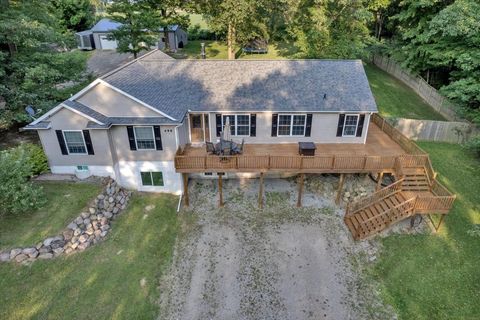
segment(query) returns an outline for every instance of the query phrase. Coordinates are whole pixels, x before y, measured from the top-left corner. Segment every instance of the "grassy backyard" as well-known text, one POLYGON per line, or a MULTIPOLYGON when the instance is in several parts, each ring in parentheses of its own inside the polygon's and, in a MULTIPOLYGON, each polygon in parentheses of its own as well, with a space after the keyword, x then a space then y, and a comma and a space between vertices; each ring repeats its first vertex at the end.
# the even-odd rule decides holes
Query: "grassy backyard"
POLYGON ((99 193, 101 187, 98 185, 83 183, 81 184, 67 183, 41 182, 49 204, 32 213, 15 216, 11 216, 0 218, 0 250, 17 246, 30 246, 35 244, 47 237, 55 235, 68 225, 80 212, 95 195, 99 193))
POLYGON ((374 271, 375 278, 382 283, 382 294, 386 301, 394 306, 401 319, 477 319, 480 314, 480 273, 478 267, 480 263, 480 187, 480 161, 457 145, 424 142, 418 144, 430 154, 434 167, 439 173, 441 182, 458 195, 453 209, 445 219, 445 223, 437 235, 397 235, 388 237, 383 240, 384 250, 374 271))
MULTIPOLYGON (((169 265, 177 232, 177 217, 175 212, 177 197, 162 194, 142 195, 133 195, 128 208, 112 225, 112 232, 107 236, 106 241, 91 248, 82 253, 46 261, 37 261, 29 267, 10 264, 0 264, 0 319, 152 319, 158 316, 158 290, 159 278, 165 269, 169 265), (155 205, 154 209, 148 212, 144 209, 148 205, 155 205)), ((72 199, 85 192, 81 184, 74 184, 80 188, 77 193, 72 186, 69 192, 72 199)), ((49 197, 51 204, 59 199, 57 194, 49 197)), ((62 199, 58 204, 68 207, 69 203, 62 199)), ((59 186, 65 190, 68 186, 59 186)))
POLYGON ((365 69, 367 76, 381 115, 388 117, 398 117, 414 119, 445 120, 442 116, 433 109, 409 87, 384 71, 372 64, 365 64, 365 69))
MULTIPOLYGON (((172 54, 172 56, 178 59, 200 59, 201 43, 205 43, 207 59, 227 59, 227 47, 225 43, 221 41, 203 40, 192 40, 194 41, 189 41, 187 45, 176 53, 172 54)), ((236 53, 237 58, 244 59, 286 59, 292 56, 295 52, 294 48, 291 44, 283 42, 269 44, 269 51, 265 54, 246 54, 242 52, 238 47, 236 53)))

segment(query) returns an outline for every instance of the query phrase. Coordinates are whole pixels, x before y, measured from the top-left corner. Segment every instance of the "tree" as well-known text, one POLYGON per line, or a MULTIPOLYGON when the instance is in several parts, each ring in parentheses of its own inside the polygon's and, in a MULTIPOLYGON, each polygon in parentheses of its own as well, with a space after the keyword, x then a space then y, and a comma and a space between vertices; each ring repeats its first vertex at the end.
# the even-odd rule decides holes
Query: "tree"
POLYGON ((387 11, 392 0, 371 0, 368 4, 368 8, 370 12, 372 12, 374 20, 374 36, 379 42, 381 39, 381 35, 383 30, 384 22, 387 16, 387 11))
POLYGON ((257 37, 262 38, 268 38, 267 25, 267 17, 261 15, 262 9, 265 8, 265 0, 199 0, 200 11, 206 14, 208 23, 215 32, 226 35, 228 55, 228 59, 235 59, 235 53, 234 51, 235 45, 243 44, 247 41, 257 37))
POLYGON ((158 31, 162 25, 161 20, 161 16, 157 10, 152 10, 152 2, 145 0, 132 1, 130 0, 114 0, 111 5, 106 9, 111 19, 122 24, 117 30, 113 31, 113 37, 117 40, 118 44, 117 51, 127 53, 133 53, 134 57, 137 58, 138 53, 151 47, 158 41, 158 31))
POLYGON ((183 0, 165 0, 161 1, 155 0, 150 0, 148 5, 151 9, 160 12, 160 18, 158 24, 163 31, 164 36, 165 40, 165 50, 169 52, 170 46, 168 34, 168 30, 169 26, 175 25, 179 25, 187 31, 189 23, 189 18, 187 14, 182 14, 179 10, 185 5, 183 0))
POLYGON ((79 52, 65 52, 64 48, 68 42, 66 36, 60 32, 64 29, 59 24, 54 8, 49 0, 19 1, 0 1, 0 95, 5 101, 5 105, 0 111, 0 129, 6 129, 16 122, 24 123, 30 120, 25 114, 24 109, 28 104, 46 111, 67 97, 64 92, 55 88, 56 84, 75 79, 82 78, 86 63, 86 57, 79 52))
POLYGON ((57 10, 60 21, 59 20, 60 24, 68 30, 76 31, 77 32, 86 30, 90 28, 94 20, 94 8, 90 0, 54 0, 53 4, 57 10))
POLYGON ((300 1, 294 12, 293 18, 288 28, 290 34, 294 40, 295 46, 298 48, 300 57, 309 58, 353 58, 361 56, 366 45, 371 41, 368 33, 367 22, 369 18, 369 14, 363 2, 355 0, 300 0, 300 1))

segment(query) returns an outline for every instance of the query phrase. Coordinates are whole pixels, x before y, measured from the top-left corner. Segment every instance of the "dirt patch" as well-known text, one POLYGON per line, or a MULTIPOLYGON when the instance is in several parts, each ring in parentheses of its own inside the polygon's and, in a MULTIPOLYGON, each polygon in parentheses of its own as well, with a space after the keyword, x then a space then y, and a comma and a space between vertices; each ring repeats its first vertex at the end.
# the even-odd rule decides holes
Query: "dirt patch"
MULTIPOLYGON (((191 206, 179 213, 182 220, 193 220, 182 236, 177 241, 173 263, 170 272, 161 280, 160 319, 391 319, 396 317, 389 307, 382 304, 378 297, 376 285, 365 278, 360 271, 373 262, 380 247, 377 241, 354 242, 343 222, 344 209, 334 204, 334 195, 338 182, 338 177, 313 175, 307 177, 303 208, 296 208, 297 185, 295 179, 265 179, 265 207, 262 211, 257 208, 258 198, 258 179, 225 180, 224 185, 225 208, 217 208, 218 198, 216 180, 192 180, 189 185, 191 206)), ((365 176, 348 176, 345 191, 350 192, 361 186, 368 192, 372 192, 376 184, 365 176)))

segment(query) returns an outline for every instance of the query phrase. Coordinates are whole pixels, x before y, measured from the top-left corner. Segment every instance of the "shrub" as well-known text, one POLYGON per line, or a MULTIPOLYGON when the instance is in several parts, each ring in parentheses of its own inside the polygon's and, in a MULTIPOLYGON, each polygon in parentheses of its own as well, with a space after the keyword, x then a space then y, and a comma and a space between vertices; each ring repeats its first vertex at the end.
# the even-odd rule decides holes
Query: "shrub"
POLYGON ((197 24, 188 28, 188 40, 217 40, 217 37, 215 33, 209 30, 203 29, 202 30, 200 26, 201 25, 197 24))
POLYGON ((472 139, 465 144, 465 147, 476 154, 476 155, 480 157, 480 136, 472 139))
POLYGON ((26 143, 6 151, 18 160, 23 159, 29 164, 30 171, 26 177, 29 177, 43 173, 49 170, 47 158, 43 150, 43 148, 38 145, 30 143, 26 143))
POLYGON ((34 184, 28 180, 33 171, 30 159, 27 152, 19 147, 6 151, 0 152, 0 215, 13 215, 31 211, 40 207, 45 204, 45 200, 42 188, 34 184))

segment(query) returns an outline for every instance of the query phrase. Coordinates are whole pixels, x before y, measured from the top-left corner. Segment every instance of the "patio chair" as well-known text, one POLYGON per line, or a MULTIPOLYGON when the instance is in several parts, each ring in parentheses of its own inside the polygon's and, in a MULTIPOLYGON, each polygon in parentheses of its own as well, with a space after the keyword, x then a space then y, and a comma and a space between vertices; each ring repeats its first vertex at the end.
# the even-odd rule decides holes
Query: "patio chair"
POLYGON ((210 142, 206 142, 206 150, 208 154, 216 154, 216 150, 214 144, 210 142))

